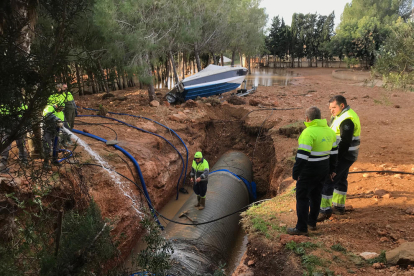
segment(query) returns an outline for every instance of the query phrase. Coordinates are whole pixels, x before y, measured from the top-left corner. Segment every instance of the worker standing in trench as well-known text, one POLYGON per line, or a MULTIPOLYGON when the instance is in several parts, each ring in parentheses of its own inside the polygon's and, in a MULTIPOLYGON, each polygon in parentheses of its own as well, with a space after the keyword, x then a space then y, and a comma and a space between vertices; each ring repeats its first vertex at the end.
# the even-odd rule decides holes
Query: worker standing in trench
POLYGON ((195 152, 194 159, 192 163, 192 167, 190 175, 191 177, 191 181, 193 184, 193 189, 197 197, 197 204, 194 206, 200 210, 204 210, 205 206, 207 187, 208 182, 209 166, 208 162, 203 157, 202 152, 195 152))
POLYGON ((321 119, 321 111, 316 107, 311 107, 306 110, 306 122, 304 122, 306 128, 301 134, 298 140, 299 147, 296 156, 296 161, 293 168, 292 177, 296 181, 296 201, 297 221, 296 228, 287 228, 287 233, 291 235, 308 235, 308 227, 312 230, 316 230, 316 226, 321 200, 321 194, 325 179, 328 174, 332 177, 334 176, 337 154, 336 136, 334 131, 328 127, 326 119, 321 119))
POLYGON ((322 199, 320 209, 320 213, 318 217, 319 222, 329 219, 334 212, 334 214, 343 215, 345 212, 345 204, 348 185, 347 179, 350 167, 357 159, 360 145, 361 124, 358 115, 351 109, 346 100, 342 95, 338 95, 331 98, 329 102, 329 108, 332 115, 330 127, 335 131, 338 145, 338 164, 336 172, 336 176, 332 179, 327 178, 322 191, 322 199))

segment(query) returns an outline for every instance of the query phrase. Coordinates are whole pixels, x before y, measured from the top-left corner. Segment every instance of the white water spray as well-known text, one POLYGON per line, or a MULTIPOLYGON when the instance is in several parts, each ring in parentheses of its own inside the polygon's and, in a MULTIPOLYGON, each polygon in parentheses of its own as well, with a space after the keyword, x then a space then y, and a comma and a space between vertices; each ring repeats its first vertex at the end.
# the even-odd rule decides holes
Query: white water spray
POLYGON ((111 167, 105 160, 103 160, 101 156, 92 149, 90 148, 88 144, 73 133, 71 132, 67 129, 63 127, 63 131, 71 136, 71 139, 75 141, 75 142, 83 147, 102 167, 110 176, 112 179, 117 185, 117 187, 121 190, 124 195, 132 201, 132 208, 136 211, 139 216, 143 215, 143 213, 138 210, 138 204, 136 200, 131 196, 133 194, 130 188, 128 187, 123 183, 118 175, 108 168, 112 168, 111 167))

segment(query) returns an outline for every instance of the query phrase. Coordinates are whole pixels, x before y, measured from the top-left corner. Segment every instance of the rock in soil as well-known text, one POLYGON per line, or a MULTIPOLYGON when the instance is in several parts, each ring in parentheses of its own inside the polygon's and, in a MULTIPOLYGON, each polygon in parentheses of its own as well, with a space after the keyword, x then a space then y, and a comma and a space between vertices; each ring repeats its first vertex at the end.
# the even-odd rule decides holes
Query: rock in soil
POLYGON ((378 253, 372 252, 362 252, 364 253, 360 253, 359 255, 366 260, 372 259, 378 257, 379 255, 378 253))
POLYGON ((414 264, 414 242, 407 242, 402 244, 398 247, 392 250, 386 252, 386 256, 387 262, 388 264, 397 265, 403 266, 412 265, 414 264))
POLYGON ((228 99, 228 103, 235 105, 242 105, 246 104, 246 101, 237 96, 232 96, 228 99))
POLYGON ((150 106, 154 107, 158 107, 160 104, 158 101, 154 100, 150 102, 150 106))

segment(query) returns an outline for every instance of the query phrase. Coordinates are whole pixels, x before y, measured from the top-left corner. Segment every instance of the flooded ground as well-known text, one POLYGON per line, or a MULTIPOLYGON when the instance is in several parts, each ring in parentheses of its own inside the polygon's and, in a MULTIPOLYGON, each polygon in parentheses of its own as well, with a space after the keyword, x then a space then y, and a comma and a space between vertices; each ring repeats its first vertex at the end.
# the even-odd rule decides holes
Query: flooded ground
POLYGON ((246 79, 247 85, 247 90, 253 86, 274 86, 278 85, 285 86, 289 85, 293 79, 299 75, 288 69, 282 68, 278 68, 264 67, 262 68, 251 68, 251 73, 247 75, 246 79))
MULTIPOLYGON (((246 76, 247 88, 248 90, 253 86, 275 86, 279 85, 284 86, 290 85, 293 79, 299 75, 293 72, 290 68, 279 68, 263 67, 261 68, 251 68, 251 72, 246 76)), ((168 89, 172 89, 175 84, 173 78, 168 78, 168 89)), ((165 82, 161 83, 161 82, 155 85, 156 88, 164 88, 166 83, 165 82)), ((242 84, 242 85, 244 89, 244 84, 242 84)))

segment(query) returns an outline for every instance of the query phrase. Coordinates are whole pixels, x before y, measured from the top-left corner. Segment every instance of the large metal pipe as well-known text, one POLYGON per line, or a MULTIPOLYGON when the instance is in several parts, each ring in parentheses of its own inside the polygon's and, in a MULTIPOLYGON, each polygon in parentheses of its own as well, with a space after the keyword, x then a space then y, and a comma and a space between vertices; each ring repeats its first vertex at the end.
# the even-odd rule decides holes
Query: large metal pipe
MULTIPOLYGON (((229 254, 235 240, 239 225, 239 215, 236 214, 223 219, 209 224, 194 226, 189 226, 172 223, 168 224, 166 228, 166 234, 173 244, 174 252, 172 256, 173 262, 172 268, 169 271, 169 275, 188 275, 212 273, 217 269, 219 264, 223 264, 227 262, 229 254)), ((196 196, 192 197, 186 202, 175 216, 173 220, 185 223, 210 221, 236 211, 249 204, 249 195, 248 190, 243 182, 229 172, 220 171, 209 175, 208 186, 206 198, 206 206, 204 210, 199 210, 194 207, 196 203, 196 196), (184 212, 187 216, 181 216, 184 212)), ((246 179, 250 182, 252 181, 252 167, 251 162, 245 154, 233 151, 225 154, 219 159, 210 171, 221 170, 227 170, 246 179)))

